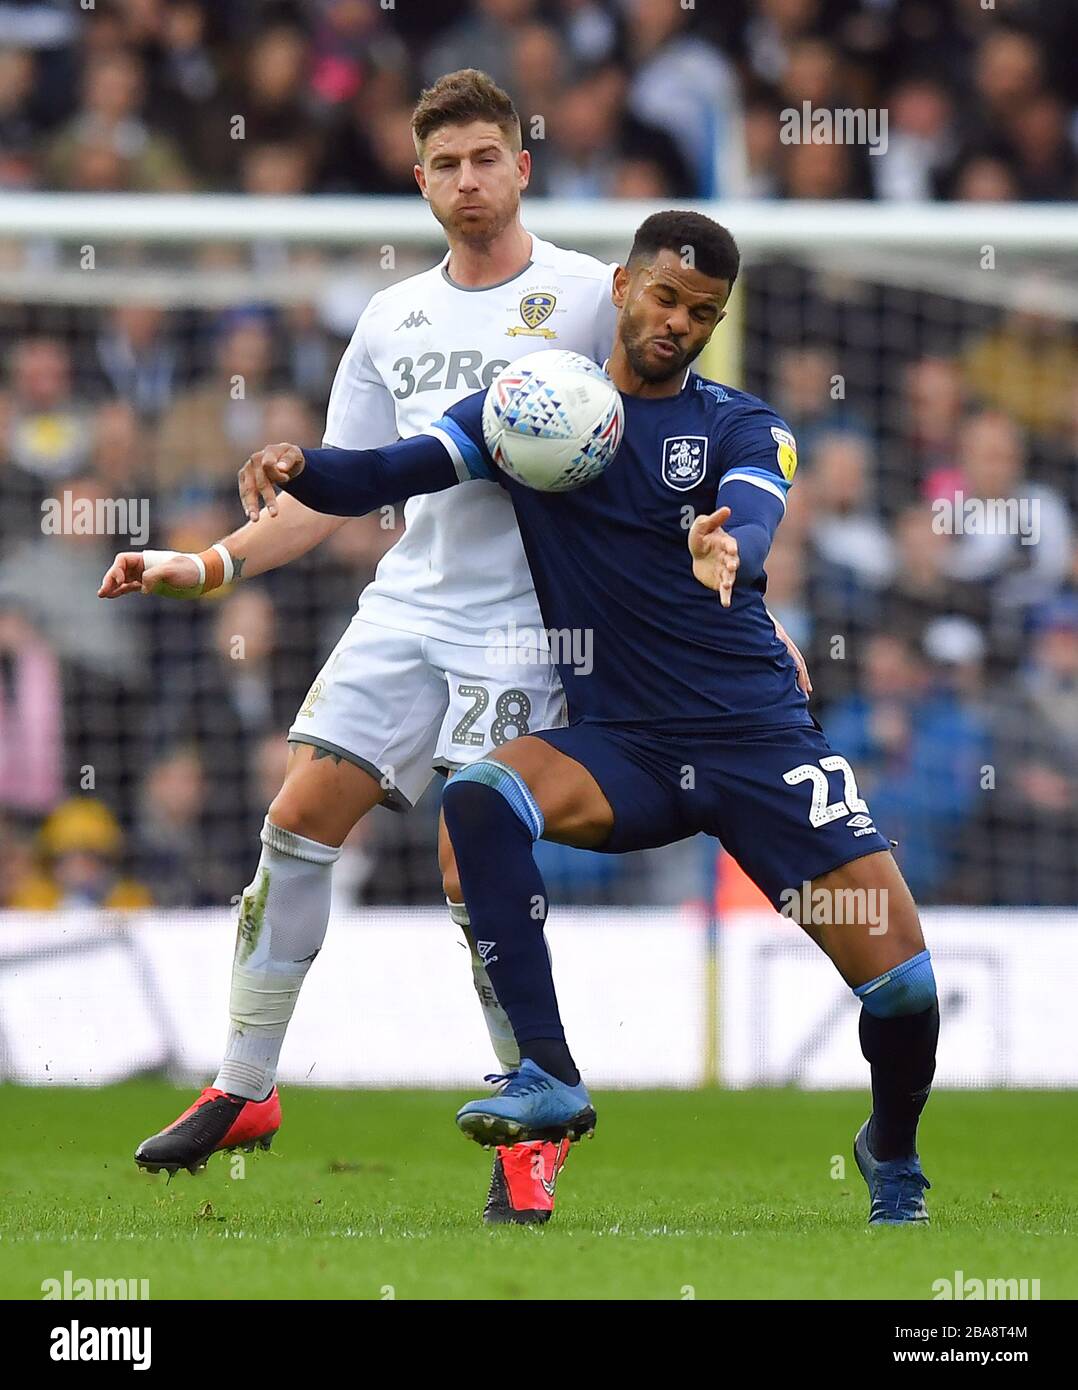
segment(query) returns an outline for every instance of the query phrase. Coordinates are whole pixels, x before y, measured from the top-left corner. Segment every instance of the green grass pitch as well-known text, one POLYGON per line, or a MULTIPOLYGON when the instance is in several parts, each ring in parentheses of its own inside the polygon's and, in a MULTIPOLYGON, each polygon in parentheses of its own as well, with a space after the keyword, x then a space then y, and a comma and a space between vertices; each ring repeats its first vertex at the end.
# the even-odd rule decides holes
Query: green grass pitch
POLYGON ((850 1156, 851 1139, 866 1110, 864 1096, 786 1091, 598 1094, 599 1127, 595 1139, 575 1146, 559 1185, 558 1211, 546 1228, 484 1229, 478 1219, 489 1173, 488 1156, 456 1132, 452 1113, 462 1097, 444 1093, 291 1091, 284 1096, 284 1125, 271 1153, 245 1156, 241 1177, 221 1154, 197 1177, 140 1174, 130 1158, 136 1143, 174 1117, 192 1095, 152 1081, 98 1090, 0 1088, 0 1297, 38 1300, 49 1277, 149 1279, 151 1298, 459 1298, 492 1299, 931 1298, 939 1278, 1039 1278, 1042 1299, 1078 1298, 1078 1187, 1074 1139, 1078 1095, 1061 1093, 936 1093, 922 1124, 921 1150, 932 1185, 930 1228, 866 1229, 866 1191, 850 1156))

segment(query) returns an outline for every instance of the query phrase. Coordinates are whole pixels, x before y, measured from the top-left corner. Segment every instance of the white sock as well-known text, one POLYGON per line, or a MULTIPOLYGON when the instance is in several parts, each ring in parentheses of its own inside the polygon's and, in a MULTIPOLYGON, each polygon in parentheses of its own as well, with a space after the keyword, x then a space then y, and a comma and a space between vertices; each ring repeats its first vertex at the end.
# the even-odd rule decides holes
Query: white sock
POLYGON ((304 979, 325 938, 330 912, 332 868, 341 851, 278 827, 266 819, 261 832, 263 849, 252 883, 245 889, 240 903, 230 1002, 230 1026, 223 1062, 213 1085, 220 1089, 258 1101, 268 1095, 274 1084, 280 1051, 304 979))
MULTIPOLYGON (((504 1072, 509 1072, 520 1067, 520 1053, 509 1018, 500 1004, 485 966, 477 950, 466 905, 454 903, 446 899, 452 921, 462 929, 471 956, 474 986, 482 1008, 483 1016, 495 1055, 504 1072)), ((549 958, 551 949, 543 936, 549 958)))

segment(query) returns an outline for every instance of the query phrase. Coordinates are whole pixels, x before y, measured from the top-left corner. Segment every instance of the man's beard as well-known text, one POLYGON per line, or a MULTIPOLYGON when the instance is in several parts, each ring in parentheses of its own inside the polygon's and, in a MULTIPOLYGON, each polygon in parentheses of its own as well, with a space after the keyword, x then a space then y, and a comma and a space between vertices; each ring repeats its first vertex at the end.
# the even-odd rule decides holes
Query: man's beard
POLYGON ((444 217, 435 212, 436 218, 446 231, 478 248, 489 245, 502 234, 518 214, 520 201, 500 208, 490 215, 480 219, 456 220, 451 214, 444 217))
POLYGON ((646 357, 646 345, 655 335, 650 335, 646 341, 642 333, 622 331, 622 342, 628 362, 633 371, 644 381, 654 384, 665 382, 683 372, 686 368, 702 351, 702 347, 691 354, 679 349, 676 355, 667 362, 653 362, 646 357))

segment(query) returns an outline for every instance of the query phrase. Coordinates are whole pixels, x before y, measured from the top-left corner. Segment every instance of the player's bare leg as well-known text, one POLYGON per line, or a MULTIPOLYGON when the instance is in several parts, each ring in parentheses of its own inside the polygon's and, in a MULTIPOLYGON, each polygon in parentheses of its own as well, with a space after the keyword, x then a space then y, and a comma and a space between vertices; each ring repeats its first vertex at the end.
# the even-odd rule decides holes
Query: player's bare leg
POLYGON ((597 783, 585 768, 540 738, 522 736, 454 776, 443 795, 443 814, 455 856, 457 874, 446 864, 446 886, 452 897, 459 893, 467 900, 476 944, 519 1046, 521 1062, 494 1099, 469 1103, 457 1114, 461 1130, 485 1145, 540 1139, 580 1138, 594 1128, 595 1114, 565 1041, 543 936, 547 907, 547 893, 533 855, 533 842, 541 836, 582 847, 601 845, 613 826, 613 812, 597 783))
POLYGON ((812 920, 801 924, 827 953, 862 1003, 860 1034, 862 1050, 872 1070, 873 1113, 855 1138, 855 1158, 870 1190, 872 1224, 924 1223, 928 1218, 922 1194, 927 1186, 916 1151, 916 1129, 933 1080, 939 1019, 935 982, 913 899, 890 852, 877 852, 853 861, 813 881, 809 901, 812 920))
POLYGON ((329 920, 332 867, 352 826, 385 798, 386 788, 370 774, 336 754, 304 744, 292 744, 284 784, 271 805, 262 830, 262 849, 256 873, 240 899, 230 1002, 230 1024, 224 1059, 215 1080, 175 1122, 139 1146, 135 1162, 150 1171, 198 1170, 218 1149, 267 1147, 280 1124, 280 1106, 274 1082, 280 1051, 304 978, 322 946, 329 920))
POLYGON ((816 914, 827 921, 801 923, 806 931, 823 948, 851 989, 864 984, 926 949, 915 902, 892 855, 881 851, 857 859, 811 881, 813 902, 818 902, 816 895, 826 893, 835 905, 816 914), (852 922, 846 903, 856 908, 859 903, 868 910, 852 922))
POLYGON ((301 742, 290 742, 288 763, 283 783, 268 812, 269 818, 275 825, 339 849, 357 822, 385 799, 387 787, 368 772, 339 755, 301 742))

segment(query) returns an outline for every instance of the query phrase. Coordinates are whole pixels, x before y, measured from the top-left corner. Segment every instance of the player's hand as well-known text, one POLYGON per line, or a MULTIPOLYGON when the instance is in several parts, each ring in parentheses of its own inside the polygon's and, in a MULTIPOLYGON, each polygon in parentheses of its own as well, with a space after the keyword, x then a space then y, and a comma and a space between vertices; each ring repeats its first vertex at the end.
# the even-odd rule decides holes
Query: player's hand
POLYGON ((805 659, 797 646, 774 614, 767 610, 779 640, 783 642, 794 661, 797 671, 797 684, 807 698, 811 695, 813 689, 805 659))
POLYGON ((249 520, 255 522, 260 518, 259 502, 263 500, 270 515, 277 516, 278 508, 275 487, 296 479, 304 469, 305 463, 301 449, 293 444, 281 443, 255 452, 248 458, 238 473, 238 484, 241 500, 249 520))
POLYGON ((98 597, 113 598, 136 592, 151 594, 155 592, 159 584, 164 583, 177 588, 186 588, 198 585, 200 578, 198 568, 193 559, 180 554, 172 556, 164 563, 146 568, 144 552, 118 553, 98 589, 98 597))
POLYGON ((144 562, 142 552, 117 553, 98 590, 98 598, 113 598, 141 591, 144 562))
POLYGON ((739 552, 736 538, 728 534, 722 527, 732 514, 730 508, 723 506, 712 514, 697 517, 689 531, 688 546, 693 562, 693 574, 699 582, 718 593, 722 606, 729 608, 739 563, 739 552))

